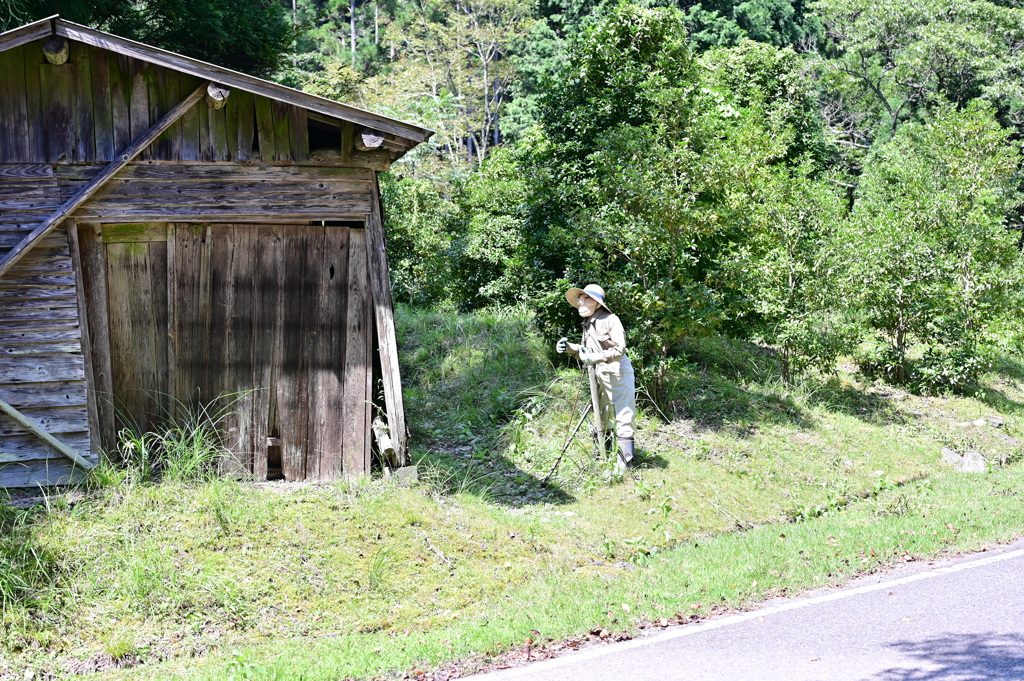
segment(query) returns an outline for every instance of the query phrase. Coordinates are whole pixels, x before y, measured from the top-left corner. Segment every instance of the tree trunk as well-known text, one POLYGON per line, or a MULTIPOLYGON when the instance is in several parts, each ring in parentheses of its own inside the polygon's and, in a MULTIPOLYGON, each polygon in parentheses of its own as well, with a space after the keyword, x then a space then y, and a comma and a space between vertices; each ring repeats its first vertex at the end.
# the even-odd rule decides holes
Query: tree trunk
POLYGON ((356 62, 356 0, 350 0, 350 32, 351 54, 351 62, 354 69, 356 62))

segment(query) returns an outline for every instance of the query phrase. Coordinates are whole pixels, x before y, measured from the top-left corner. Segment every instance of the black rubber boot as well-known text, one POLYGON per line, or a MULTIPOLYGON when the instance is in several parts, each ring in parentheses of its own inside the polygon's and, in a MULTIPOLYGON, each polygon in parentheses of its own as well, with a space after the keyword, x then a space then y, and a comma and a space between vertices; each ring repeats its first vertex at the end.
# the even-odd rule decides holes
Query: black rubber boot
POLYGON ((629 466, 634 456, 634 438, 617 438, 616 442, 618 450, 618 463, 620 470, 625 471, 629 466))
POLYGON ((604 444, 606 453, 613 455, 616 451, 616 446, 617 442, 615 432, 612 430, 608 430, 604 432, 604 444))

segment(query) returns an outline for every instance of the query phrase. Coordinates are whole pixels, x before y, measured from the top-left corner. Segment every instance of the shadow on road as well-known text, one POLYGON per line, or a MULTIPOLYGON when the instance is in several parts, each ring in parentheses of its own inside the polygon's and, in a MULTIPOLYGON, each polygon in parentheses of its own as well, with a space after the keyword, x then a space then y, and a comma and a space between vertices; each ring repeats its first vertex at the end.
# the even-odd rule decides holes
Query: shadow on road
POLYGON ((914 668, 889 669, 864 681, 1018 681, 1024 678, 1024 637, 1012 634, 985 633, 965 635, 949 635, 921 641, 892 643, 891 647, 902 652, 920 664, 914 668))

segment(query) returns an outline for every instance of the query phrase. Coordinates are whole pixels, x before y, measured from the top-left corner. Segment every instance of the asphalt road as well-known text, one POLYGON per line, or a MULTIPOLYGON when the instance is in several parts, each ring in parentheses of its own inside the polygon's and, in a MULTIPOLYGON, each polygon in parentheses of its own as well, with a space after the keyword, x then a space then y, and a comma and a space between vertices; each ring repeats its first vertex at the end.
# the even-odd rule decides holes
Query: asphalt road
POLYGON ((1024 541, 958 559, 915 564, 861 579, 842 589, 818 591, 796 599, 772 601, 760 610, 712 619, 699 624, 676 627, 649 637, 618 644, 602 645, 523 667, 470 677, 476 681, 777 681, 1024 681, 1024 541))

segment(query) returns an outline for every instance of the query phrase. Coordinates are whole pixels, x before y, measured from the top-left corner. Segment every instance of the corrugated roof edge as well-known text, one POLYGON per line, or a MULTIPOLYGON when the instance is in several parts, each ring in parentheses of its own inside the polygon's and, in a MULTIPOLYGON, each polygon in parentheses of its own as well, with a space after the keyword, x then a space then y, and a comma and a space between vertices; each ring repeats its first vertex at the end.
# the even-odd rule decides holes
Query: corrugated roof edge
POLYGON ((417 125, 377 114, 218 66, 61 19, 55 15, 0 34, 0 52, 48 36, 55 21, 58 34, 72 40, 113 51, 232 87, 305 108, 322 114, 393 134, 416 143, 427 141, 435 131, 417 125))

